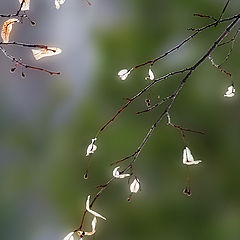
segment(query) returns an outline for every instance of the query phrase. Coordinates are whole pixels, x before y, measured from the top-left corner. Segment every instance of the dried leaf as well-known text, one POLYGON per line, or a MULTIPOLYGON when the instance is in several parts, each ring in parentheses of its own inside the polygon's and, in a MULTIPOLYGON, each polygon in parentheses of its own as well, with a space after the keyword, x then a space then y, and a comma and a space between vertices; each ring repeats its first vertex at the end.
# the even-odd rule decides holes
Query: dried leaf
POLYGON ((74 232, 70 232, 64 239, 65 240, 74 240, 73 233, 74 235, 74 232))
POLYGON ((24 1, 24 2, 21 9, 23 11, 29 10, 30 8, 30 0, 24 0, 19 0, 19 2, 21 5, 23 1, 24 1))
POLYGON ((49 48, 44 49, 46 48, 38 49, 32 49, 33 55, 36 60, 38 60, 44 57, 52 56, 60 54, 63 51, 59 48, 53 47, 47 47, 49 48))
POLYGON ((120 174, 118 170, 120 167, 119 166, 115 168, 114 168, 113 172, 113 176, 116 178, 123 178, 128 177, 131 175, 129 174, 120 174))
POLYGON ((12 25, 16 22, 19 22, 19 20, 15 18, 11 18, 13 19, 8 19, 8 20, 4 22, 1 33, 1 37, 2 37, 4 43, 8 43, 9 41, 9 36, 12 29, 12 25))

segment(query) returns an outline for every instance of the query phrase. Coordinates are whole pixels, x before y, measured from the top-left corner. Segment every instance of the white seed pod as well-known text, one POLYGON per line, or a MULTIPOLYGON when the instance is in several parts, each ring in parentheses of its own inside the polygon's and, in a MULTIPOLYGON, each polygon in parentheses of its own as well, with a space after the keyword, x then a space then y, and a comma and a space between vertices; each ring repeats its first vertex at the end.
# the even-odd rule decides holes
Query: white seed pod
POLYGON ((126 80, 126 79, 130 73, 130 70, 126 69, 123 69, 119 71, 118 74, 118 75, 121 79, 122 80, 126 80))
POLYGON ((55 5, 56 9, 60 9, 60 5, 61 5, 66 1, 64 0, 55 0, 55 5))
POLYGON ((150 80, 154 80, 155 76, 154 78, 154 74, 152 70, 151 71, 151 67, 149 70, 149 78, 150 80))
POLYGON ((224 97, 233 97, 235 94, 235 87, 234 89, 233 85, 232 85, 228 87, 228 89, 224 95, 224 97))
POLYGON ((137 193, 139 191, 140 187, 139 179, 135 178, 133 182, 131 183, 130 187, 130 191, 133 193, 137 193))
POLYGON ((183 151, 183 164, 190 165, 195 165, 200 163, 202 161, 200 160, 194 160, 194 159, 189 148, 187 147, 185 147, 183 151))
POLYGON ((120 167, 119 166, 115 168, 114 168, 113 172, 113 176, 116 178, 122 178, 120 179, 127 177, 131 176, 129 175, 131 174, 120 174, 118 170, 120 167))
POLYGON ((87 147, 87 151, 86 156, 90 156, 89 155, 94 153, 94 152, 97 148, 98 147, 94 144, 97 139, 98 138, 94 138, 94 140, 93 138, 91 144, 87 147))

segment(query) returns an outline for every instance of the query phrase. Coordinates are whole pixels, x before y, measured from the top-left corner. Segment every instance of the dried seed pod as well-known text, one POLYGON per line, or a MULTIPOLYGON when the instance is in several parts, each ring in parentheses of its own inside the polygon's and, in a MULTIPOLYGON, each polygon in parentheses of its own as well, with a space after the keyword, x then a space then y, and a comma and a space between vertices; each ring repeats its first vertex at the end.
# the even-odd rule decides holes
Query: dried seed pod
POLYGON ((150 99, 145 99, 146 106, 149 108, 150 106, 151 108, 151 104, 150 99))
POLYGON ((190 188, 186 187, 183 191, 184 194, 188 196, 192 196, 190 195, 192 194, 190 188))
POLYGON ((31 20, 32 21, 30 21, 32 26, 35 26, 36 24, 36 22, 31 20))
POLYGON ((14 73, 16 69, 16 67, 12 67, 10 70, 11 73, 14 73))
POLYGON ((84 175, 84 179, 87 180, 88 178, 88 171, 86 171, 84 175))
POLYGON ((22 78, 25 78, 26 76, 24 72, 22 72, 21 75, 22 78))

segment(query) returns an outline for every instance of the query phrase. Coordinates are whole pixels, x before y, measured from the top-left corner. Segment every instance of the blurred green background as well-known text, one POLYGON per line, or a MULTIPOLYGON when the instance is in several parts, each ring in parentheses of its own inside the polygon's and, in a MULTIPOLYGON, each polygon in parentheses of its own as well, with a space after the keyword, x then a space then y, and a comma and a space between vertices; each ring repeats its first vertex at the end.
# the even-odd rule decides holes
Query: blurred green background
MULTIPOLYGON (((0 129, 0 192, 0 221, 1 239, 36 240, 64 239, 67 233, 79 226, 87 195, 96 193, 95 185, 102 184, 111 177, 113 168, 109 164, 135 151, 149 129, 163 108, 137 117, 135 112, 145 108, 144 99, 150 95, 142 96, 124 112, 99 137, 97 143, 98 149, 93 155, 88 182, 82 178, 87 165, 86 148, 99 129, 125 102, 123 98, 132 96, 147 84, 145 78, 149 67, 144 67, 134 72, 124 81, 117 79, 117 73, 120 69, 129 68, 159 55, 184 39, 191 33, 186 28, 204 26, 210 20, 193 17, 194 12, 207 14, 218 17, 225 3, 223 0, 203 0, 199 1, 181 0, 136 0, 128 1, 92 0, 92 7, 88 6, 85 1, 69 0, 57 11, 54 6, 54 1, 32 1, 30 15, 38 24, 33 28, 27 23, 16 26, 12 36, 17 41, 39 43, 60 47, 64 50, 61 55, 34 62, 29 49, 8 48, 10 53, 23 57, 29 63, 62 72, 60 76, 49 76, 40 72, 26 71, 26 79, 21 79, 20 70, 12 75, 9 71, 11 63, 1 55, 0 84, 0 129)), ((99 219, 95 239, 128 239, 203 240, 240 240, 239 141, 240 137, 239 67, 240 43, 238 39, 231 57, 224 67, 233 74, 237 96, 231 99, 222 97, 232 81, 206 61, 196 70, 178 97, 170 112, 173 123, 192 129, 204 131, 206 135, 187 134, 186 138, 188 145, 196 159, 202 159, 202 164, 190 168, 192 195, 190 199, 181 193, 185 185, 186 169, 182 164, 182 152, 184 144, 179 133, 166 125, 166 119, 159 125, 141 153, 135 166, 135 172, 142 184, 142 191, 134 195, 131 203, 126 202, 129 192, 127 180, 114 181, 92 208, 108 218, 106 222, 99 219)), ((154 65, 153 70, 156 77, 190 65, 200 58, 225 28, 226 23, 203 33, 180 50, 154 65)), ((155 86, 150 93, 151 103, 156 103, 159 97, 168 96, 182 79, 179 75, 155 86)), ((18 7, 16 0, 0 2, 1 13, 11 12, 18 7)), ((233 0, 225 14, 227 16, 240 12, 239 0, 233 0)), ((221 47, 213 55, 215 62, 220 63, 228 51, 228 47, 221 47)), ((85 224, 90 225, 90 217, 85 224)))

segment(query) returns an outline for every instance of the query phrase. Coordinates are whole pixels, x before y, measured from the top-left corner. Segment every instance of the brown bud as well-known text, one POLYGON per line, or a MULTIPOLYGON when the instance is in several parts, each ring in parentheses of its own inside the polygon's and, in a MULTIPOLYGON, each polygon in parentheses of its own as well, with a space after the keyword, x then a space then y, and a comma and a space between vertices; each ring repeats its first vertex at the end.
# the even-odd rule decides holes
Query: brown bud
POLYGON ((88 173, 87 171, 84 175, 84 179, 87 180, 88 178, 88 173))
POLYGON ((192 196, 190 195, 192 194, 190 188, 188 188, 186 187, 183 191, 184 194, 188 196, 192 196))
POLYGON ((10 70, 11 73, 15 72, 16 68, 17 67, 12 67, 10 70))
POLYGON ((22 71, 21 76, 23 78, 27 77, 26 76, 22 71))
POLYGON ((145 102, 147 107, 151 107, 151 104, 150 99, 145 99, 145 102))

